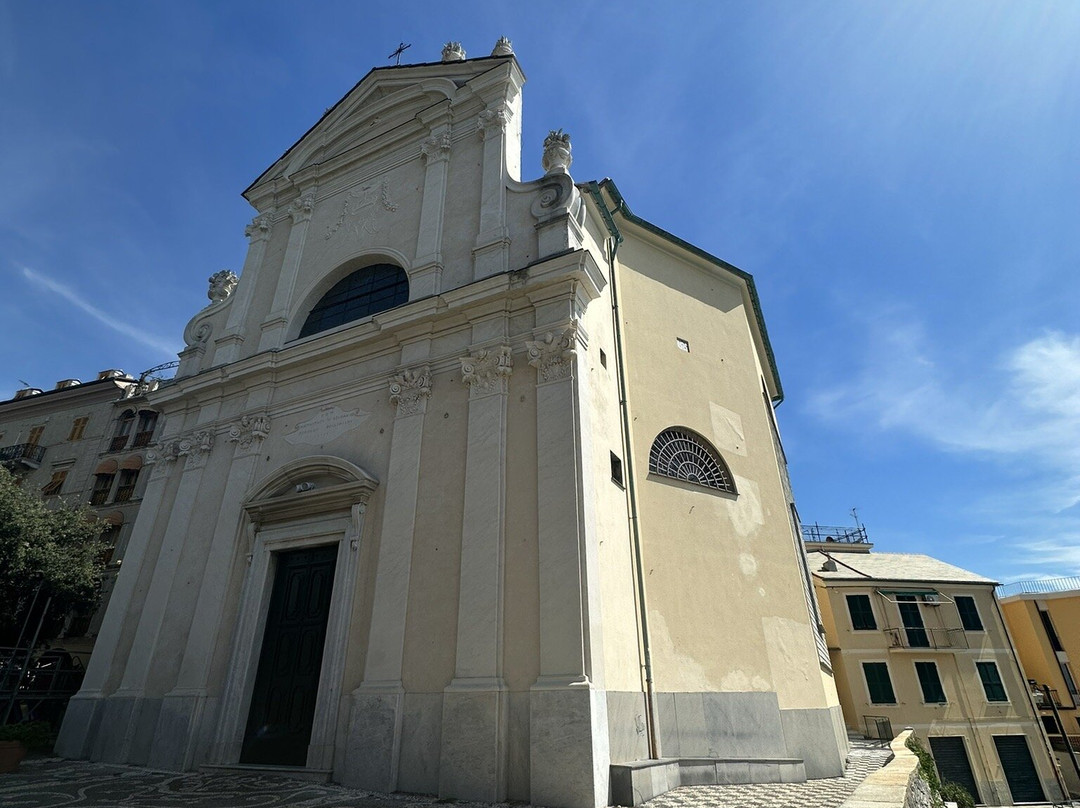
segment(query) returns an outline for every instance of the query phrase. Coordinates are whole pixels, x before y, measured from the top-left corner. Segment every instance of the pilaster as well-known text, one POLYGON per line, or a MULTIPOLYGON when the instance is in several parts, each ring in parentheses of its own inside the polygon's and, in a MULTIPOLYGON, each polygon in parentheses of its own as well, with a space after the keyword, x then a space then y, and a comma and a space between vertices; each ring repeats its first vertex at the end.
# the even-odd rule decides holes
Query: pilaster
POLYGON ((474 280, 505 272, 508 268, 508 260, 510 238, 506 220, 506 181, 507 177, 506 148, 507 127, 513 112, 512 106, 502 97, 491 101, 478 118, 478 132, 483 141, 481 200, 479 229, 473 251, 474 263, 474 280))
POLYGON ((461 360, 462 381, 470 387, 457 634, 455 678, 444 692, 442 726, 455 728, 442 734, 439 794, 497 803, 506 798, 507 736, 508 717, 506 688, 503 678, 503 600, 505 527, 506 433, 508 381, 514 365, 508 344, 477 349, 461 360))
POLYGON ((363 683, 353 692, 343 780, 346 784, 386 792, 396 790, 404 692, 401 681, 413 540, 418 499, 419 473, 424 420, 431 389, 430 369, 426 364, 404 369, 389 380, 389 399, 396 409, 385 492, 371 624, 363 683))
POLYGON ((315 206, 315 194, 313 190, 305 191, 290 204, 288 211, 293 222, 270 313, 263 322, 259 350, 266 350, 280 347, 284 343, 289 315, 293 301, 293 294, 296 280, 299 272, 308 230, 315 206))
POLYGON ((410 274, 411 298, 416 299, 436 294, 441 291, 441 280, 443 268, 442 247, 448 173, 452 142, 452 132, 447 111, 440 111, 438 117, 429 122, 429 136, 421 142, 421 153, 426 165, 418 236, 413 270, 410 274))
POLYGON ((245 229, 245 235, 249 240, 249 247, 241 273, 242 282, 238 284, 224 331, 215 341, 216 350, 214 357, 216 364, 226 364, 240 358, 240 347, 244 340, 243 332, 244 318, 247 314, 254 294, 255 285, 273 229, 272 212, 258 214, 245 229))

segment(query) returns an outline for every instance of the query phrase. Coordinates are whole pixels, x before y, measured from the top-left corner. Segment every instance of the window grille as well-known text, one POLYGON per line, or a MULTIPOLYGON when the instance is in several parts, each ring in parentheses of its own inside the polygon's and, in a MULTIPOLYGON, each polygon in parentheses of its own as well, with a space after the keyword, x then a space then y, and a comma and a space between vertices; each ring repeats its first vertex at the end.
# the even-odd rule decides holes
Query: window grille
POLYGON ((407 276, 401 268, 387 264, 379 264, 360 269, 347 276, 332 287, 319 301, 311 311, 298 337, 306 337, 407 303, 409 293, 407 276))
POLYGON ((706 440, 692 431, 682 428, 669 428, 660 433, 655 440, 650 451, 649 468, 650 472, 733 494, 737 494, 732 476, 725 462, 706 440))

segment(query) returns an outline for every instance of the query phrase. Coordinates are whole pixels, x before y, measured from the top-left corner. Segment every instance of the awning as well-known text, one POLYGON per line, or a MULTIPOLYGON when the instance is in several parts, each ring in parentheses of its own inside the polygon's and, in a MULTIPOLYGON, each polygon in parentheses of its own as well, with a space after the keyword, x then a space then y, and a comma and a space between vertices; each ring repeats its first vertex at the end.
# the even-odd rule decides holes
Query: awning
POLYGON ((119 467, 120 469, 135 470, 140 470, 143 464, 143 459, 141 455, 134 455, 129 457, 122 462, 119 467))
POLYGON ((124 515, 118 511, 114 511, 107 514, 102 515, 101 519, 112 526, 120 526, 124 524, 124 515))
POLYGON ((93 473, 96 475, 111 474, 115 474, 118 469, 118 464, 116 460, 109 459, 100 463, 93 473))
POLYGON ((915 589, 893 590, 880 590, 875 590, 877 594, 887 601, 895 604, 903 602, 895 599, 895 596, 909 596, 919 598, 924 602, 933 603, 955 603, 952 599, 945 595, 934 589, 915 589))

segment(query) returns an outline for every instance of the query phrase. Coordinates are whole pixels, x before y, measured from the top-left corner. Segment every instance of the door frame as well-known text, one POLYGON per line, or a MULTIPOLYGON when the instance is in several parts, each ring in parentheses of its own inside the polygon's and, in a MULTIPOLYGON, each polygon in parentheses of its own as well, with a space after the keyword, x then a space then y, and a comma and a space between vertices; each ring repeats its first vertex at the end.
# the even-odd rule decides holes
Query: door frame
POLYGON ((336 562, 316 704, 305 768, 332 770, 351 617, 359 569, 359 551, 367 503, 378 482, 371 475, 342 459, 323 456, 291 462, 255 488, 256 494, 245 503, 249 552, 229 664, 225 680, 215 742, 216 764, 231 765, 239 762, 251 703, 279 552, 323 545, 337 544, 336 562))

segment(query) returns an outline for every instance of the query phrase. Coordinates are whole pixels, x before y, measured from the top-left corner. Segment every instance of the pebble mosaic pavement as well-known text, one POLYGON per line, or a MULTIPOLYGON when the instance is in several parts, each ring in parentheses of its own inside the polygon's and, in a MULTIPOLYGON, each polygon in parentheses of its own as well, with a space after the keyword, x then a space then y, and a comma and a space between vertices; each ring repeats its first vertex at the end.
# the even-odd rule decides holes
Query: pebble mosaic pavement
MULTIPOLYGON (((437 800, 427 797, 376 794, 329 784, 306 783, 268 775, 199 772, 173 773, 134 767, 45 758, 26 759, 17 773, 0 775, 0 806, 7 808, 284 808, 442 808, 451 803, 455 808, 482 808, 487 804, 437 800)), ((854 748, 844 777, 802 783, 722 786, 691 786, 679 788, 647 803, 648 808, 837 808, 868 773, 882 766, 889 756, 888 750, 854 748)))

